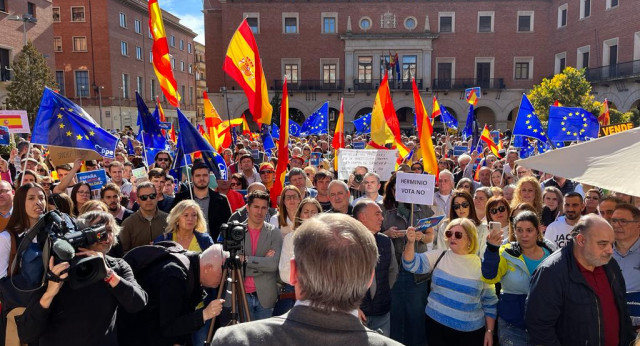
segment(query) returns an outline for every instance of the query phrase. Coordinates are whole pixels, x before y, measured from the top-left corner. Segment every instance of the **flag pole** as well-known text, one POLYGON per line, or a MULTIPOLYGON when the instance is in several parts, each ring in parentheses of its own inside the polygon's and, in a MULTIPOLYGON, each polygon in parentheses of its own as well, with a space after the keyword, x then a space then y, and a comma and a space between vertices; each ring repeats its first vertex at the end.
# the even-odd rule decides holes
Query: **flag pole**
MULTIPOLYGON (((229 134, 231 137, 231 122, 229 108, 229 103, 227 91, 226 77, 226 73, 223 73, 224 94, 224 96, 226 104, 226 110, 228 122, 229 130, 229 134)), ((232 152, 232 156, 234 153, 234 148, 236 143, 233 143, 229 146, 232 152)), ((232 137, 232 142, 233 142, 233 135, 232 137)), ((222 148, 222 143, 221 146, 222 148)))
MULTIPOLYGON (((183 141, 180 141, 180 150, 182 150, 184 163, 184 167, 186 167, 187 184, 191 199, 193 200, 193 187, 191 186, 191 182, 189 168, 186 159, 186 155, 187 155, 184 149, 184 146, 183 141)), ((181 135, 180 132, 180 118, 178 115, 178 119, 177 126, 179 131, 179 135, 181 135)))
POLYGON ((25 162, 23 166, 22 164, 22 174, 21 179, 20 186, 22 186, 24 182, 25 173, 28 160, 31 153, 32 145, 31 140, 29 143, 27 154, 25 158, 25 162))
POLYGON ((143 151, 145 159, 145 164, 146 162, 148 167, 149 166, 148 162, 147 153, 147 149, 146 147, 144 138, 145 132, 144 130, 141 130, 142 136, 142 141, 143 151))

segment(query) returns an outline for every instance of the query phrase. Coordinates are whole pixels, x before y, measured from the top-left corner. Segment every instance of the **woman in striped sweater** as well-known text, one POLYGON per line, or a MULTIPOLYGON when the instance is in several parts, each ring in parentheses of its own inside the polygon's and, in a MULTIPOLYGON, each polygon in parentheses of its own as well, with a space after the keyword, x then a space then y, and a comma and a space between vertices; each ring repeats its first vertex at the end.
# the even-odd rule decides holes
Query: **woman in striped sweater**
MULTIPOLYGON (((403 254, 403 267, 408 271, 420 274, 433 272, 431 290, 425 310, 427 317, 426 327, 428 344, 432 346, 447 345, 477 345, 492 346, 495 320, 497 299, 493 285, 482 282, 481 263, 480 259, 476 254, 478 247, 477 231, 473 222, 465 218, 457 218, 448 224, 444 233, 449 250, 440 249, 416 254, 413 247, 416 237, 415 229, 411 226, 407 231, 407 242, 403 254)), ((426 230, 425 238, 433 238, 433 229, 426 230)))

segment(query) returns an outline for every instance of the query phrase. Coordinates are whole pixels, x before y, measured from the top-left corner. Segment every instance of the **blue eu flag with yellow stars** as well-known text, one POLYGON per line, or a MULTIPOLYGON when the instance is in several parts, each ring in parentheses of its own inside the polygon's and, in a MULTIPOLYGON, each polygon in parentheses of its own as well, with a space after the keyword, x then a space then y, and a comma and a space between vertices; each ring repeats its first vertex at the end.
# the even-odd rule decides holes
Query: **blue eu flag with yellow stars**
MULTIPOLYGON (((289 132, 290 136, 296 137, 300 137, 302 135, 301 130, 301 126, 293 120, 289 119, 289 132)), ((279 135, 278 138, 279 140, 279 135)))
POLYGON ((203 162, 207 165, 210 171, 213 172, 217 179, 227 180, 227 167, 223 159, 210 144, 198 131, 191 123, 181 111, 177 109, 179 129, 180 131, 177 145, 178 149, 175 160, 178 166, 186 165, 188 161, 182 156, 201 151, 203 162))
MULTIPOLYGON (((152 115, 141 96, 136 91, 136 97, 138 112, 138 121, 139 131, 136 139, 141 142, 142 142, 145 149, 152 148, 164 150, 167 148, 166 138, 163 135, 157 119, 159 119, 159 115, 152 115)), ((157 106, 154 113, 158 113, 157 106)))
POLYGON ((355 128, 356 135, 357 134, 366 134, 371 132, 371 113, 368 113, 356 119, 352 122, 355 128))
POLYGON ((322 106, 308 117, 303 124, 300 133, 301 136, 315 135, 320 134, 328 134, 328 118, 329 102, 325 102, 322 106))
POLYGON ((96 152, 103 157, 114 158, 114 153, 119 139, 100 127, 91 116, 80 107, 66 98, 45 87, 34 125, 31 139, 31 143, 52 146, 91 150, 96 152))
POLYGON ((523 94, 517 117, 512 134, 513 133, 514 136, 519 135, 534 138, 544 143, 548 141, 546 134, 538 117, 531 103, 525 94, 523 94))
POLYGON ((594 115, 579 107, 561 107, 551 106, 549 110, 548 130, 550 139, 555 142, 558 141, 586 140, 598 137, 599 131, 599 124, 597 119, 594 115))

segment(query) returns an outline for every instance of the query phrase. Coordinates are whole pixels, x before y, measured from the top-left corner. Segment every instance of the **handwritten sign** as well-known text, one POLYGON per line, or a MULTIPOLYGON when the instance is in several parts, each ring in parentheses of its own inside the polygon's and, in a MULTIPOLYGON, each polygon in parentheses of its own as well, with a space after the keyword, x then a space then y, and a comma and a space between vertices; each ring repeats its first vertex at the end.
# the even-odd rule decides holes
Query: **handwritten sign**
POLYGON ((76 176, 79 182, 83 182, 89 184, 92 190, 100 190, 107 182, 107 178, 105 170, 101 168, 101 170, 90 171, 86 172, 80 172, 76 174, 76 176))
POLYGON ((343 180, 347 180, 355 168, 359 166, 363 166, 368 168, 369 172, 374 172, 379 175, 382 181, 387 181, 391 176, 391 174, 395 169, 397 154, 397 150, 388 150, 366 149, 361 150, 353 149, 340 149, 338 153, 338 179, 343 180))
POLYGON ((132 175, 137 179, 139 179, 147 177, 147 173, 145 167, 139 167, 141 168, 133 169, 132 171, 132 175))
POLYGON ((599 137, 601 137, 621 132, 629 130, 633 128, 634 127, 632 122, 628 122, 626 123, 613 124, 611 125, 605 126, 601 126, 600 129, 599 137))
POLYGON ((101 160, 102 156, 96 152, 91 150, 87 150, 64 147, 49 146, 49 157, 52 162, 55 166, 73 162, 77 159, 80 159, 84 161, 91 160, 101 160))
POLYGON ((433 175, 398 172, 397 171, 396 186, 396 200, 399 202, 427 205, 432 205, 434 196, 435 186, 435 176, 433 175))

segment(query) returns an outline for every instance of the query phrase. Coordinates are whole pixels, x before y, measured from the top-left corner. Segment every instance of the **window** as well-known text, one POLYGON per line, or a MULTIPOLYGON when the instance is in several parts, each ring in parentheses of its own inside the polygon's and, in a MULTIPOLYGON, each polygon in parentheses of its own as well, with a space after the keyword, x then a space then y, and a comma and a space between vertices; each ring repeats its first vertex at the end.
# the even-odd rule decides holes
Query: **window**
POLYGON ((640 60, 640 31, 638 31, 634 33, 634 41, 633 58, 634 62, 636 60, 640 60))
POLYGON ((128 56, 128 43, 124 41, 121 41, 121 55, 126 56, 128 56))
POLYGON ((181 87, 181 92, 180 94, 181 96, 186 98, 185 86, 183 84, 181 87))
POLYGON ((75 85, 76 97, 89 97, 89 71, 75 71, 75 85))
POLYGON ((617 65, 618 61, 618 38, 614 38, 603 41, 603 47, 602 51, 603 53, 603 57, 602 66, 612 66, 617 65))
POLYGON ((83 7, 71 7, 71 21, 74 22, 85 22, 85 8, 83 7))
POLYGON ((172 70, 175 70, 175 59, 173 58, 171 58, 171 66, 172 70))
POLYGON ((87 50, 87 41, 86 37, 73 37, 73 51, 76 52, 86 52, 87 50))
POLYGON ((439 22, 438 20, 439 27, 438 29, 440 33, 451 33, 455 32, 455 13, 453 12, 440 12, 439 15, 439 22))
POLYGON ((360 19, 359 23, 359 27, 364 31, 366 31, 370 29, 372 25, 372 21, 371 18, 367 17, 364 17, 360 19))
POLYGON ((380 62, 380 78, 384 78, 383 77, 386 71, 391 70, 390 74, 389 79, 394 80, 395 80, 394 76, 395 70, 395 68, 391 69, 390 62, 391 59, 390 59, 389 55, 384 55, 384 53, 381 57, 380 62))
POLYGON ((188 53, 192 53, 192 45, 191 43, 187 43, 187 49, 188 53))
POLYGON ((557 53, 555 56, 555 66, 554 73, 557 74, 561 73, 565 68, 566 66, 566 52, 561 52, 563 53, 557 53))
POLYGON ((137 82, 136 89, 141 96, 145 95, 144 94, 143 89, 143 77, 141 76, 137 76, 137 82))
POLYGON ((53 22, 60 22, 60 8, 58 7, 54 7, 53 6, 52 11, 53 22))
POLYGON ((494 12, 490 11, 482 11, 478 12, 478 32, 483 32, 485 33, 489 32, 493 32, 493 22, 494 12))
POLYGON ((149 51, 149 62, 152 63, 153 63, 153 52, 151 51, 149 51))
POLYGON ((577 49, 577 53, 576 66, 579 69, 584 68, 588 68, 589 66, 590 50, 590 46, 588 46, 590 45, 584 46, 577 49))
POLYGON ((533 68, 533 57, 516 57, 514 60, 514 80, 529 80, 533 78, 532 70, 533 68))
POLYGON ((54 42, 53 40, 54 46, 54 52, 62 52, 62 39, 60 36, 56 36, 55 38, 54 36, 54 42))
POLYGON ((127 99, 129 98, 129 75, 127 74, 122 74, 122 83, 121 87, 122 93, 122 98, 127 99))
POLYGON ((298 64, 285 64, 284 67, 284 73, 287 79, 290 83, 297 83, 299 79, 299 71, 298 64))
POLYGON ((190 104, 193 105, 194 93, 193 87, 190 87, 189 92, 190 90, 189 94, 190 104))
POLYGON ((455 58, 451 57, 437 57, 436 60, 436 80, 433 87, 440 89, 450 89, 452 86, 452 82, 455 78, 455 58))
POLYGON ((189 64, 188 67, 188 73, 191 74, 192 74, 193 70, 192 68, 192 64, 189 64))
POLYGON ((142 26, 141 21, 136 19, 134 22, 134 31, 139 34, 141 34, 142 26))
POLYGON ((170 37, 169 43, 171 47, 175 47, 175 37, 176 36, 172 35, 170 37))
POLYGON ((322 32, 325 33, 336 33, 336 18, 334 17, 324 17, 323 20, 322 32))
POLYGON ((404 24, 405 28, 409 30, 413 30, 416 28, 417 24, 417 19, 414 17, 407 17, 404 22, 404 24))
POLYGON ((151 39, 153 38, 152 33, 150 27, 148 30, 148 38, 151 39))
POLYGON ((298 23, 298 18, 296 17, 285 17, 284 20, 284 33, 291 34, 293 34, 298 33, 298 26, 297 21, 298 23))
POLYGON ((606 9, 610 9, 613 8, 618 7, 619 3, 619 0, 606 0, 606 9))
POLYGON ((580 0, 580 19, 582 19, 590 17, 590 14, 591 0, 580 0))
POLYGON ((136 59, 138 60, 142 60, 143 58, 143 51, 141 47, 136 46, 136 59))
POLYGON ((123 13, 120 13, 119 16, 119 21, 120 27, 125 28, 127 28, 126 17, 127 16, 123 13))
POLYGON ((408 82, 415 78, 417 73, 417 55, 402 55, 402 81, 408 82))
POLYGON ((27 14, 30 15, 34 18, 36 18, 36 8, 35 4, 31 2, 27 2, 27 14))
POLYGON ((10 64, 10 59, 9 59, 11 51, 7 49, 0 48, 0 81, 7 81, 11 80, 11 76, 9 68, 10 64))
POLYGON ((65 92, 64 71, 55 71, 55 74, 56 82, 58 86, 58 93, 63 96, 65 96, 65 92))
MULTIPOLYGON (((7 12, 6 1, 7 0, 0 0, 0 11, 5 12, 7 12)), ((5 80, 3 76, 3 81, 5 80)))
POLYGON ((370 56, 366 56, 362 57, 358 57, 358 83, 372 83, 372 64, 373 58, 370 56))
POLYGON ((244 17, 246 18, 247 23, 249 26, 253 34, 257 34, 260 32, 259 25, 259 14, 257 13, 244 13, 244 17))
POLYGON ((324 64, 323 67, 323 83, 328 84, 335 84, 336 82, 336 77, 337 65, 335 64, 324 64))
POLYGON ((559 28, 566 27, 567 25, 568 5, 566 3, 558 7, 558 20, 557 27, 559 28))
POLYGON ((481 57, 483 58, 476 57, 475 60, 476 74, 475 72, 476 80, 476 86, 479 86, 483 88, 490 88, 492 83, 494 72, 494 57, 481 57))
POLYGON ((152 79, 150 81, 150 98, 155 98, 156 94, 156 86, 155 81, 156 80, 152 79))
POLYGON ((184 41, 181 39, 179 42, 179 48, 180 50, 184 50, 184 41))
POLYGON ((518 21, 517 32, 533 32, 534 12, 532 11, 518 11, 518 21))
POLYGON ((184 61, 180 61, 180 69, 183 73, 185 70, 185 65, 184 61))

